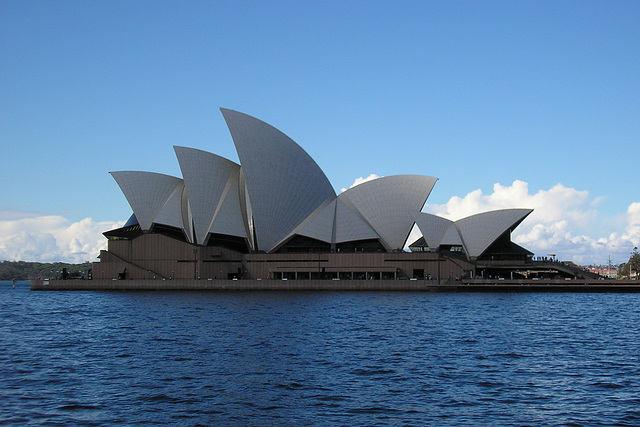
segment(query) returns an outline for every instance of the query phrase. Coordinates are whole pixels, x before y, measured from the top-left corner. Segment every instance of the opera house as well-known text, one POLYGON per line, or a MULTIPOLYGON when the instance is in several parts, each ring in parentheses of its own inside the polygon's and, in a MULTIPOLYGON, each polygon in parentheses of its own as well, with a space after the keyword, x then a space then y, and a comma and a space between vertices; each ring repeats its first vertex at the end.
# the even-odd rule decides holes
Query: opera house
POLYGON ((453 221, 421 211, 437 180, 433 177, 413 175, 387 176, 363 183, 337 194, 321 169, 301 147, 279 130, 253 117, 233 110, 221 109, 237 151, 240 164, 202 150, 179 146, 174 147, 182 177, 139 171, 120 171, 111 173, 132 208, 133 214, 124 227, 103 233, 108 238, 108 248, 100 253, 100 261, 93 264, 93 278, 98 279, 190 279, 367 280, 396 279, 449 280, 495 274, 500 263, 512 266, 527 262, 534 255, 511 241, 511 232, 531 213, 532 209, 509 209, 480 213, 457 221, 453 221), (422 237, 407 241, 414 227, 422 237))

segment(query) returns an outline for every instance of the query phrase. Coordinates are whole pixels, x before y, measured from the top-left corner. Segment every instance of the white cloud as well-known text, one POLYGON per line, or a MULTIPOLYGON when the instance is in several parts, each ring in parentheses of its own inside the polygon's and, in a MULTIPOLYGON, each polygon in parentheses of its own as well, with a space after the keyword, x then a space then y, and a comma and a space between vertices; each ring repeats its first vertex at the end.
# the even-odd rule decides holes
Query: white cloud
MULTIPOLYGON (((355 186, 363 183, 369 181, 379 178, 381 177, 375 174, 370 174, 368 177, 364 178, 362 177, 356 178, 354 182, 349 188, 353 188, 355 186)), ((347 190, 346 188, 342 188, 340 192, 343 192, 347 190)))
POLYGON ((626 220, 627 218, 627 227, 623 236, 626 239, 634 243, 634 246, 640 246, 640 202, 635 202, 630 205, 627 211, 626 220))
POLYGON ((464 197, 452 197, 445 205, 426 205, 424 210, 453 220, 457 220, 475 214, 491 210, 510 208, 533 208, 533 212, 513 233, 512 240, 533 252, 538 256, 544 256, 550 253, 557 254, 560 259, 573 261, 579 264, 605 264, 610 255, 614 263, 626 262, 633 247, 640 245, 640 203, 634 203, 629 206, 626 217, 620 224, 620 232, 604 236, 598 235, 599 225, 605 221, 612 223, 618 222, 617 218, 604 218, 596 208, 603 202, 602 198, 591 199, 588 191, 581 191, 558 184, 549 189, 530 194, 527 182, 516 180, 509 186, 494 184, 493 193, 486 195, 480 190, 472 191, 464 197))
POLYGON ((0 211, 0 259, 15 261, 19 260, 26 261, 53 262, 58 261, 76 263, 95 260, 101 249, 105 249, 107 241, 102 234, 105 231, 122 226, 124 222, 107 221, 95 222, 90 218, 86 218, 78 222, 72 222, 60 215, 38 215, 31 213, 23 213, 22 218, 18 212, 0 211))

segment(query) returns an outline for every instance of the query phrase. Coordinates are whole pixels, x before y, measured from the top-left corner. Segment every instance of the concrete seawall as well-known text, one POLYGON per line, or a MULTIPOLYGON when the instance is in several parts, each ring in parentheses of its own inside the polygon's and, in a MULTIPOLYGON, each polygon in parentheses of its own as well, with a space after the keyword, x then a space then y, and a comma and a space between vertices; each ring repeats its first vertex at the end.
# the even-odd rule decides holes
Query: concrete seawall
POLYGON ((169 280, 50 280, 31 280, 31 290, 38 291, 376 291, 399 292, 412 291, 445 292, 620 292, 631 293, 640 292, 640 281, 592 280, 559 280, 555 281, 505 280, 496 281, 480 280, 439 284, 435 281, 421 280, 191 280, 185 279, 169 280))
POLYGON ((126 291, 130 290, 134 291, 149 290, 162 291, 166 290, 175 291, 288 291, 304 290, 325 291, 424 291, 431 287, 424 281, 394 280, 344 280, 340 281, 326 280, 197 280, 179 279, 177 280, 104 280, 31 280, 31 290, 95 290, 102 291, 109 290, 126 291))

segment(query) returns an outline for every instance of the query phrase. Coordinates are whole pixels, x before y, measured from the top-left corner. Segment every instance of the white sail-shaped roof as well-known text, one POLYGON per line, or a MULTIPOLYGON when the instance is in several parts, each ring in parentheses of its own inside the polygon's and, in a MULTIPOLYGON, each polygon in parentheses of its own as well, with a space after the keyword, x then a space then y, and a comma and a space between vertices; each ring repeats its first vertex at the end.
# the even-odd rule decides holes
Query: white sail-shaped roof
POLYGON ((349 189, 340 195, 346 197, 357 209, 383 240, 388 249, 402 249, 414 223, 412 212, 420 212, 438 178, 415 175, 398 175, 380 178, 365 182, 349 189))
POLYGON ((464 247, 468 257, 471 259, 475 259, 479 256, 499 237, 504 233, 517 227, 532 211, 531 209, 506 209, 481 213, 456 221, 456 226, 462 238, 464 247))
POLYGON ((153 223, 166 225, 182 229, 186 234, 187 240, 192 243, 193 243, 192 227, 189 226, 191 223, 188 205, 188 200, 185 189, 184 182, 181 182, 167 200, 159 213, 154 219, 153 223))
POLYGON ((219 210, 215 216, 213 224, 209 231, 213 233, 224 234, 246 238, 247 236, 247 229, 242 211, 240 200, 239 182, 240 168, 238 168, 230 176, 222 196, 223 200, 219 210))
POLYGON ((201 150, 185 147, 175 146, 174 149, 180 165, 188 196, 195 232, 196 243, 205 244, 209 232, 219 214, 225 200, 232 187, 237 187, 230 192, 236 195, 235 201, 231 197, 228 203, 236 204, 237 208, 229 205, 223 215, 223 221, 242 236, 246 236, 242 220, 242 215, 236 215, 236 225, 230 216, 234 210, 240 213, 240 202, 237 189, 240 166, 233 162, 217 155, 201 150))
POLYGON ((152 172, 134 171, 117 171, 111 173, 123 192, 135 215, 142 230, 147 231, 149 230, 156 217, 160 212, 167 201, 177 188, 183 184, 182 179, 167 175, 152 172))
POLYGON ((454 222, 449 227, 444 234, 441 241, 440 240, 440 245, 455 246, 460 246, 463 244, 462 239, 458 230, 454 222))
POLYGON ((291 235, 297 234, 332 244, 332 239, 335 220, 336 198, 332 201, 328 201, 324 203, 292 232, 291 235))
POLYGON ((439 247, 447 231, 454 223, 454 222, 445 218, 435 215, 423 212, 415 212, 413 217, 429 248, 435 249, 439 247))
POLYGON ((367 222, 352 204, 348 198, 343 193, 338 197, 336 209, 336 232, 335 243, 343 243, 353 241, 376 239, 380 239, 380 236, 367 222))
POLYGON ((305 151, 286 135, 273 127, 253 117, 229 109, 221 109, 233 139, 242 167, 253 214, 253 222, 257 239, 257 250, 271 251, 326 200, 335 198, 335 192, 321 169, 305 151))
POLYGON ((470 260, 480 257, 497 240, 515 228, 530 213, 531 209, 508 209, 478 214, 455 222, 421 211, 438 178, 415 175, 403 175, 380 178, 360 184, 337 196, 322 170, 302 148, 282 132, 255 118, 233 110, 221 109, 237 150, 242 166, 209 152, 185 147, 174 146, 184 179, 151 172, 125 171, 111 173, 125 195, 143 232, 151 230, 154 224, 163 225, 182 229, 189 243, 206 245, 211 233, 244 238, 250 251, 274 252, 286 247, 287 242, 297 234, 331 244, 332 249, 340 249, 339 244, 376 239, 388 250, 402 249, 415 223, 422 233, 428 247, 433 250, 442 246, 462 246, 470 260))
POLYGON ((347 207, 351 204, 349 200, 338 197, 332 201, 325 203, 306 219, 291 235, 297 234, 309 237, 329 243, 336 244, 355 241, 374 239, 380 239, 380 237, 366 221, 356 212, 354 207, 347 207))

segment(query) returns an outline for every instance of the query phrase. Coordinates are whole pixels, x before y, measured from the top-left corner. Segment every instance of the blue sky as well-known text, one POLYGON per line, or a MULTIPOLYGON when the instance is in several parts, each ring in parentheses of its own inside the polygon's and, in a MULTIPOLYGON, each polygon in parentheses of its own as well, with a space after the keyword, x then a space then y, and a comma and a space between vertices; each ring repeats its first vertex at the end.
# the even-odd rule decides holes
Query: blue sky
POLYGON ((424 209, 452 217, 470 214, 480 208, 533 207, 536 214, 525 221, 518 241, 541 256, 553 250, 563 259, 604 263, 610 254, 615 262, 624 262, 635 245, 640 245, 640 181, 637 176, 640 129, 640 1, 486 1, 428 1, 118 2, 48 2, 4 1, 0 3, 0 138, 2 145, 0 216, 0 258, 44 260, 52 256, 93 260, 97 254, 92 238, 104 244, 99 229, 127 219, 132 210, 108 172, 116 170, 146 170, 181 176, 172 145, 186 145, 238 160, 219 107, 231 108, 255 116, 283 131, 310 153, 338 191, 369 175, 422 174, 440 178, 424 209), (74 241, 72 230, 88 237, 74 241))

